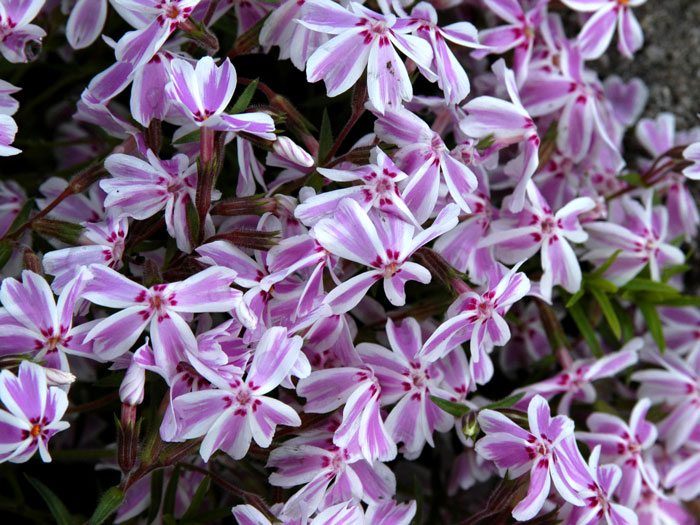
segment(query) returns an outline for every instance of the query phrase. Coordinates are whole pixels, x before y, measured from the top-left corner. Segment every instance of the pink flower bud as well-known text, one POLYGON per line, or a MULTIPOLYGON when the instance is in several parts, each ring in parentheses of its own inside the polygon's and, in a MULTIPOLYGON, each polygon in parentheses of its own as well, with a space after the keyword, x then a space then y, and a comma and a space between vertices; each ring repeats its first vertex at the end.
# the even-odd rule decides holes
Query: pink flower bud
POLYGON ((138 405, 142 402, 144 397, 145 375, 145 370, 135 362, 133 361, 129 366, 119 389, 119 393, 122 403, 129 405, 138 405))
POLYGON ((48 386, 63 386, 72 384, 76 380, 76 376, 69 372, 58 369, 52 368, 44 368, 48 386))

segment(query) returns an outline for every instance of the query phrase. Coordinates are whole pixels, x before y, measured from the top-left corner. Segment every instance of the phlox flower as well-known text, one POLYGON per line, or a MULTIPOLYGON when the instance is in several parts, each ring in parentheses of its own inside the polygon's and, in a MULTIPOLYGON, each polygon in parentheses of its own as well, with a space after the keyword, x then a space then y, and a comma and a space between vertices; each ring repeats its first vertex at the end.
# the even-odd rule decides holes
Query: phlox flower
POLYGON ((638 517, 632 509, 618 503, 613 499, 613 495, 622 477, 622 472, 618 466, 613 464, 599 466, 600 446, 596 446, 589 457, 586 474, 590 476, 590 482, 578 494, 585 504, 572 510, 565 522, 569 525, 594 525, 600 523, 623 525, 638 525, 638 517))
MULTIPOLYGON (((618 148, 613 140, 619 135, 622 128, 611 117, 611 106, 605 97, 604 88, 593 73, 586 69, 579 49, 566 43, 558 55, 558 68, 545 67, 532 73, 520 90, 523 104, 531 116, 539 117, 560 111, 557 126, 557 146, 562 153, 576 163, 582 162, 595 146, 601 141, 619 158, 618 148)), ((622 166, 622 159, 618 160, 618 167, 622 166)))
POLYGON ((150 60, 160 49, 172 33, 178 28, 180 24, 188 20, 193 10, 201 0, 112 0, 116 9, 131 23, 138 28, 126 33, 117 43, 115 54, 118 62, 128 63, 134 67, 142 65, 150 60))
POLYGON ((196 126, 214 129, 221 131, 246 132, 270 140, 274 140, 274 124, 270 115, 260 112, 254 112, 231 115, 224 113, 233 95, 236 85, 236 73, 228 58, 218 67, 212 58, 208 56, 197 61, 195 68, 188 60, 174 59, 170 62, 171 74, 171 81, 166 88, 167 95, 181 108, 184 115, 196 126))
POLYGON ((519 265, 517 265, 502 276, 493 271, 487 290, 481 294, 473 291, 462 294, 448 310, 448 319, 439 326, 428 339, 420 351, 424 358, 433 361, 439 359, 465 341, 470 340, 470 365, 475 379, 480 385, 489 380, 493 373, 493 366, 487 354, 496 346, 504 346, 510 338, 510 331, 504 317, 512 305, 524 297, 530 291, 530 282, 523 272, 517 272, 519 265))
POLYGON ((433 396, 454 401, 461 394, 466 394, 469 381, 469 370, 464 356, 455 362, 455 375, 461 375, 463 384, 456 387, 465 390, 458 393, 445 384, 443 372, 438 364, 427 360, 420 352, 422 345, 422 337, 420 325, 414 318, 407 318, 400 324, 387 320, 386 330, 391 350, 373 343, 362 343, 357 346, 357 351, 364 363, 372 369, 381 386, 382 404, 387 405, 396 404, 390 411, 385 423, 389 435, 396 443, 403 442, 404 446, 402 452, 407 459, 414 459, 419 456, 426 442, 433 447, 433 431, 446 432, 454 425, 454 418, 439 408, 429 398, 433 396))
POLYGON ((307 0, 298 22, 312 30, 337 36, 320 46, 308 59, 306 66, 308 82, 314 82, 323 79, 326 85, 328 96, 333 97, 348 90, 357 83, 363 71, 367 68, 367 90, 369 99, 376 110, 382 114, 388 106, 399 107, 403 101, 409 101, 413 96, 413 89, 405 66, 397 53, 396 48, 417 64, 425 74, 431 75, 430 81, 436 77, 431 70, 432 50, 425 40, 410 34, 412 27, 405 19, 398 19, 392 14, 381 15, 353 1, 347 10, 330 0, 307 0))
POLYGON ((77 276, 66 285, 56 301, 50 287, 43 277, 29 270, 24 270, 21 282, 13 278, 4 279, 0 288, 0 300, 4 306, 0 310, 0 354, 32 354, 34 360, 45 362, 48 367, 68 371, 68 362, 66 354, 70 354, 93 358, 93 345, 86 337, 89 330, 95 325, 95 321, 73 326, 74 309, 83 296, 85 288, 92 276, 88 270, 80 271, 77 276))
POLYGON ((425 2, 418 2, 411 11, 411 21, 415 26, 416 35, 426 40, 431 46, 433 53, 433 60, 432 69, 437 75, 437 82, 444 95, 446 104, 458 104, 470 93, 470 84, 469 79, 463 67, 450 49, 448 42, 461 46, 478 49, 486 47, 479 44, 477 29, 471 23, 464 21, 457 22, 443 27, 439 27, 437 12, 431 3, 425 2))
POLYGON ((590 197, 582 197, 572 200, 555 213, 534 184, 530 182, 527 188, 528 199, 522 211, 516 215, 499 219, 493 222, 491 232, 479 245, 485 247, 496 244, 496 257, 505 263, 511 265, 523 260, 527 260, 540 251, 543 273, 540 282, 540 292, 546 298, 550 300, 553 286, 560 285, 570 293, 575 293, 581 286, 582 274, 577 257, 569 242, 582 243, 586 241, 588 236, 579 223, 578 216, 595 209, 595 203, 590 197))
POLYGON ((504 60, 500 59, 492 68, 500 82, 504 83, 511 102, 490 96, 481 96, 470 101, 463 107, 467 114, 459 124, 462 132, 470 137, 478 139, 490 138, 494 148, 500 148, 515 144, 522 144, 520 155, 506 166, 506 171, 513 175, 517 181, 509 206, 510 211, 515 212, 520 211, 524 205, 527 184, 538 167, 540 138, 537 133, 537 127, 527 110, 523 107, 512 70, 506 68, 504 60))
POLYGON ((378 504, 392 497, 396 490, 396 480, 393 472, 382 462, 368 463, 357 449, 349 449, 331 444, 332 435, 325 433, 318 434, 302 435, 289 441, 271 452, 267 467, 275 469, 269 479, 271 485, 286 488, 302 485, 284 504, 282 512, 285 516, 303 518, 348 500, 356 502, 363 501, 369 504, 378 504))
POLYGON ((561 497, 573 505, 580 506, 584 504, 583 498, 577 494, 585 487, 586 474, 585 466, 575 443, 573 421, 565 416, 551 417, 548 404, 542 397, 536 396, 530 402, 527 412, 529 431, 522 428, 500 413, 486 408, 480 412, 478 418, 479 425, 486 435, 476 443, 475 448, 479 455, 494 462, 499 469, 508 470, 510 476, 519 477, 529 471, 530 477, 527 496, 514 507, 512 514, 517 521, 525 521, 534 518, 541 509, 549 495, 552 482, 561 497))
POLYGON ((123 354, 134 344, 146 326, 150 324, 150 333, 153 341, 156 363, 166 371, 174 370, 185 348, 196 348, 195 337, 181 314, 205 312, 228 312, 235 309, 241 319, 249 325, 255 325, 243 300, 241 292, 230 287, 230 283, 235 279, 236 272, 224 267, 208 268, 180 282, 160 284, 147 288, 131 280, 106 266, 91 265, 90 270, 94 277, 83 294, 84 298, 95 304, 121 310, 99 321, 87 335, 87 341, 94 341, 94 351, 97 356, 106 360, 113 359, 123 354))
POLYGON ((398 187, 398 183, 406 179, 407 175, 399 169, 389 157, 377 147, 372 150, 370 164, 352 169, 339 169, 317 168, 318 172, 326 178, 332 181, 344 183, 360 182, 348 187, 322 193, 308 197, 294 209, 294 216, 305 224, 310 226, 316 223, 322 218, 332 214, 343 198, 355 199, 366 212, 374 208, 386 213, 394 215, 410 223, 416 222, 412 214, 400 194, 398 187))
POLYGON ((61 420, 68 406, 67 394, 58 387, 47 385, 46 373, 42 367, 29 361, 22 361, 16 376, 6 369, 0 373, 0 399, 6 409, 0 409, 0 463, 7 461, 14 463, 22 463, 28 461, 38 449, 43 462, 51 462, 51 457, 48 450, 48 442, 55 434, 68 428, 70 423, 61 420))
POLYGON ((336 446, 356 450, 371 464, 376 460, 384 462, 394 459, 397 453, 396 443, 390 437, 382 418, 380 404, 381 388, 378 380, 370 369, 342 366, 333 368, 313 371, 309 377, 301 379, 297 385, 297 394, 307 400, 303 410, 308 413, 329 413, 342 406, 342 422, 333 435, 333 442, 336 446))
POLYGON ((570 8, 580 12, 593 13, 583 26, 578 36, 578 43, 586 60, 600 58, 607 49, 617 28, 618 38, 618 49, 625 57, 632 58, 635 52, 641 48, 644 42, 642 29, 632 9, 644 4, 647 0, 561 0, 564 4, 570 8))
POLYGON ((306 63, 315 50, 330 39, 327 34, 315 31, 298 22, 305 4, 307 0, 286 0, 274 9, 265 21, 260 32, 259 41, 267 53, 272 46, 279 46, 279 59, 290 59, 296 68, 303 71, 306 63))
POLYGON ((665 207, 653 205, 653 195, 650 190, 645 196, 643 206, 637 201, 627 198, 622 200, 624 219, 622 224, 598 221, 586 223, 584 227, 590 237, 589 245, 592 249, 583 256, 583 260, 588 260, 598 265, 608 260, 615 252, 620 251, 613 263, 606 270, 602 276, 619 286, 631 280, 648 265, 651 278, 656 281, 660 280, 662 269, 668 266, 678 265, 684 263, 685 257, 681 250, 668 242, 668 212, 665 207))
MULTIPOLYGON (((187 218, 187 208, 194 205, 197 180, 197 165, 191 164, 187 155, 179 154, 168 160, 161 160, 149 149, 146 153, 146 161, 134 156, 119 153, 111 155, 105 160, 105 168, 113 177, 100 181, 100 187, 106 192, 105 205, 111 213, 119 217, 130 217, 140 220, 147 219, 165 208, 165 220, 168 233, 175 238, 179 249, 189 253, 192 249, 190 228, 187 218)), ((214 190, 211 195, 218 198, 218 193, 214 190)), ((209 224, 209 230, 213 233, 213 225, 209 224)))
POLYGON ((254 352, 252 362, 245 377, 235 378, 229 381, 214 376, 216 388, 185 394, 174 399, 173 406, 178 426, 177 439, 184 440, 204 436, 200 449, 200 455, 207 462, 214 452, 220 449, 235 459, 241 459, 246 455, 252 438, 261 448, 269 448, 277 425, 298 426, 302 423, 294 409, 278 400, 265 395, 278 386, 296 363, 301 350, 302 340, 299 336, 288 337, 287 330, 280 327, 274 327, 265 331, 254 352))
POLYGON ((476 51, 472 53, 475 58, 482 58, 491 53, 503 54, 514 48, 514 67, 518 84, 521 85, 527 76, 538 27, 542 24, 545 15, 546 1, 537 0, 529 11, 525 11, 522 6, 522 0, 484 0, 485 5, 507 24, 479 32, 480 40, 485 49, 476 51))
POLYGON ((655 356, 653 361, 663 368, 648 369, 635 372, 632 376, 632 380, 641 383, 638 396, 647 397, 654 403, 664 403, 671 409, 670 413, 658 424, 659 434, 665 441, 667 451, 671 453, 681 448, 689 439, 700 419, 700 392, 698 388, 700 381, 700 352, 695 351, 683 359, 668 352, 662 356, 655 356))
POLYGON ((118 271, 122 266, 122 258, 124 253, 126 236, 128 232, 128 218, 116 219, 109 217, 103 222, 83 223, 84 230, 79 239, 80 246, 69 247, 51 251, 45 254, 42 262, 45 272, 55 277, 51 284, 52 288, 59 293, 66 285, 79 271, 82 266, 88 266, 92 264, 103 264, 118 271))
POLYGON ((339 205, 333 217, 321 220, 313 227, 313 235, 322 247, 340 257, 372 268, 338 285, 326 298, 325 302, 330 305, 334 313, 343 313, 356 306, 375 282, 383 279, 385 293, 390 302, 398 307, 405 304, 405 282, 416 281, 426 284, 431 280, 430 272, 422 266, 408 260, 415 251, 440 235, 456 226, 458 209, 456 205, 449 205, 443 209, 430 227, 417 232, 414 226, 393 215, 377 213, 369 216, 354 199, 344 199, 339 205))
POLYGON ((603 459, 612 461, 621 468, 621 484, 617 494, 622 504, 634 508, 640 497, 643 483, 649 486, 655 486, 655 472, 647 463, 645 452, 653 446, 657 437, 656 426, 645 419, 651 404, 647 398, 639 400, 631 412, 629 424, 617 417, 610 414, 600 413, 591 414, 586 421, 590 432, 576 432, 577 439, 586 443, 591 448, 599 446, 603 459))
POLYGON ((395 156, 396 161, 409 176, 403 183, 401 196, 415 216, 419 224, 423 224, 432 214, 437 203, 441 179, 446 184, 451 198, 458 204, 463 211, 468 213, 472 210, 467 203, 469 196, 477 187, 477 180, 471 169, 456 156, 452 155, 439 134, 431 129, 421 118, 403 107, 387 109, 375 122, 375 134, 384 141, 400 147, 395 156))
POLYGON ((618 351, 599 358, 593 358, 576 360, 567 368, 558 374, 552 377, 517 390, 515 392, 525 392, 525 397, 518 402, 517 406, 523 407, 535 395, 541 396, 548 400, 559 394, 563 394, 558 405, 558 414, 568 415, 573 400, 590 404, 595 401, 597 395, 592 383, 597 380, 614 376, 638 362, 638 352, 644 344, 642 339, 636 338, 630 341, 618 351))
POLYGON ((6 1, 0 2, 0 52, 7 61, 14 63, 27 62, 36 59, 36 51, 35 46, 40 46, 42 40, 46 33, 42 28, 30 23, 44 6, 46 0, 24 0, 22 1, 6 1))

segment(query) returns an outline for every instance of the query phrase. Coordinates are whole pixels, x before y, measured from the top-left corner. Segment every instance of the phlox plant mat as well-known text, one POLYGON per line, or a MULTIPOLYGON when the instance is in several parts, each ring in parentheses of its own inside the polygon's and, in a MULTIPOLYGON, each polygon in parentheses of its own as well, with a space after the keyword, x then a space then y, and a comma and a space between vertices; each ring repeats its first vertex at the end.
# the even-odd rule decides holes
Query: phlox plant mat
POLYGON ((700 178, 700 128, 680 129, 670 112, 642 118, 649 94, 644 82, 600 67, 606 58, 633 60, 646 42, 636 14, 644 0, 0 0, 0 514, 4 523, 110 524, 371 525, 447 524, 692 525, 700 520, 700 306, 691 268, 700 218, 692 185, 700 178))

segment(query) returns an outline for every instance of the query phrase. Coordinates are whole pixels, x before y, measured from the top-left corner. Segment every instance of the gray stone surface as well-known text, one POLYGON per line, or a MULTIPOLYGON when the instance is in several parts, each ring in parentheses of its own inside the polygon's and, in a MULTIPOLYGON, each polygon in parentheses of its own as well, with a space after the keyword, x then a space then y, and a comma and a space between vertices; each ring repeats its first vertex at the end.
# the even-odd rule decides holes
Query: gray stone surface
POLYGON ((645 44, 632 61, 625 59, 612 48, 597 67, 601 72, 618 74, 624 78, 639 77, 647 83, 650 91, 650 97, 645 116, 654 116, 663 111, 669 111, 677 115, 680 129, 700 125, 697 115, 700 111, 700 0, 649 0, 635 11, 645 33, 645 44))

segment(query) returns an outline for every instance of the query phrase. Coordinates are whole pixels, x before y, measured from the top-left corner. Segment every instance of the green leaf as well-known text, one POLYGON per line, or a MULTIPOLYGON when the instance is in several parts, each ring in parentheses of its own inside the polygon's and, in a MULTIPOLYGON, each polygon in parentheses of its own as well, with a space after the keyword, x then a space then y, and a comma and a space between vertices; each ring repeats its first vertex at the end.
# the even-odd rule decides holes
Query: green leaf
POLYGON ((491 134, 483 138, 477 143, 476 148, 478 151, 482 152, 490 147, 494 144, 495 140, 495 135, 491 134))
POLYGON ((616 250, 601 266, 596 269, 591 273, 591 277, 601 277, 610 267, 617 259, 622 252, 622 250, 616 250))
POLYGON ((434 396, 430 396, 431 401, 441 409, 446 412, 456 417, 460 417, 465 415, 471 411, 471 408, 465 405, 453 402, 434 396))
POLYGON ((673 306, 678 307, 691 306, 695 306, 700 307, 700 296, 678 295, 676 296, 654 297, 653 304, 660 306, 673 306))
POLYGON ((151 498, 148 516, 147 523, 151 523, 155 520, 159 513, 163 496, 164 471, 161 468, 152 473, 151 477, 150 490, 151 498))
POLYGON ((176 145, 193 142, 200 142, 201 131, 198 129, 184 135, 173 141, 173 144, 176 145))
POLYGON ((666 268, 662 271, 661 280, 664 282, 666 282, 676 275, 682 274, 686 272, 692 268, 686 264, 680 264, 678 265, 674 265, 666 268))
POLYGON ((333 145, 333 135, 330 120, 327 109, 324 109, 320 131, 319 140, 319 153, 318 158, 324 160, 325 160, 333 145))
POLYGON ((523 398, 526 392, 515 394, 504 398, 498 401, 488 404, 481 408, 482 410, 485 409, 497 410, 498 409, 508 408, 516 404, 519 400, 523 398))
POLYGON ((585 278, 585 284, 588 289, 592 289, 594 288, 609 294, 614 294, 618 291, 618 287, 613 283, 601 277, 595 276, 590 276, 585 278))
POLYGON ((621 338, 622 333, 620 324, 612 304, 609 298, 604 292, 597 288, 592 288, 591 293, 598 303, 605 318, 613 333, 618 340, 621 338))
POLYGON ((211 483, 209 476, 205 476, 200 483, 196 490, 189 507, 182 517, 182 520, 187 520, 196 515, 202 504, 209 490, 211 483))
POLYGON ((59 497, 54 492, 41 482, 25 474, 25 477, 29 483, 33 486, 45 501, 53 517, 58 525, 74 525, 76 521, 71 515, 59 497))
POLYGON ((594 330, 590 323, 590 322, 580 303, 577 303, 568 310, 579 331, 586 341, 594 356, 599 357, 603 356, 603 352, 594 330))
POLYGON ((13 221, 7 231, 6 236, 13 233, 26 223, 35 204, 33 199, 28 199, 25 203, 18 214, 13 221))
POLYGON ((100 525, 106 521, 118 508, 121 504, 124 498, 124 494, 122 490, 117 487, 112 487, 103 494, 97 507, 89 521, 89 525, 100 525))
POLYGON ((231 114, 239 114, 244 112, 248 108, 257 88, 260 79, 254 79, 245 89, 241 94, 236 101, 230 108, 227 112, 231 114))
POLYGON ((4 267, 7 263, 12 255, 13 251, 13 247, 12 243, 8 240, 2 240, 0 243, 0 269, 4 267))
POLYGON ((618 177, 633 186, 641 186, 644 182, 640 174, 636 172, 630 172, 618 177))
POLYGON ((627 342, 632 339, 635 335, 635 327, 631 317, 623 307, 615 300, 610 302, 612 302, 618 320, 620 322, 622 337, 622 341, 627 342))
POLYGON ((165 494, 163 500, 163 515, 174 515, 174 510, 177 490, 180 474, 180 467, 176 465, 168 482, 165 494))
POLYGON ((196 246, 200 243, 199 237, 200 223, 199 219, 199 215, 195 206, 191 199, 188 199, 186 206, 186 216, 187 224, 189 232, 190 239, 192 246, 196 246))
POLYGON ((632 279, 621 288, 626 291, 637 292, 648 292, 669 295, 680 295, 679 291, 673 287, 667 284, 649 279, 637 277, 638 278, 632 279))
POLYGON ((585 295, 585 290, 583 287, 577 291, 574 295, 572 295, 565 305, 567 309, 572 307, 573 306, 585 295))
POLYGON ((637 305, 645 320, 649 331, 651 335, 658 347, 661 353, 664 353, 666 348, 665 340, 663 334, 663 330, 661 321, 654 305, 646 302, 638 302, 637 305))

